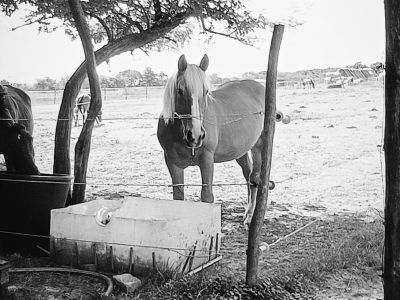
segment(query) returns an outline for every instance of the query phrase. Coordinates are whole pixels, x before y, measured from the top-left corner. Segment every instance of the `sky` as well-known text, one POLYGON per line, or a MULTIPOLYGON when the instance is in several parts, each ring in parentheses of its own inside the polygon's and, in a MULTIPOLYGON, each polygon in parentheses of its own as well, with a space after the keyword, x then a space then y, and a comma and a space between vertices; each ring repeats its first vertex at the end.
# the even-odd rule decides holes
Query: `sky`
MULTIPOLYGON (((271 21, 285 24, 285 20, 293 17, 304 24, 295 28, 285 27, 279 58, 278 71, 282 72, 331 67, 342 67, 360 61, 368 65, 378 61, 384 62, 385 37, 383 0, 244 0, 248 8, 257 13, 261 13, 271 21)), ((53 33, 39 33, 34 25, 22 27, 16 30, 10 30, 23 23, 18 16, 8 17, 0 15, 0 79, 21 83, 34 83, 38 78, 50 77, 58 80, 62 77, 71 75, 84 58, 83 50, 79 39, 72 41, 61 29, 53 33)), ((257 31, 257 40, 254 46, 245 46, 236 41, 216 35, 209 44, 205 43, 202 37, 195 35, 183 48, 174 51, 152 52, 147 55, 139 50, 132 54, 128 53, 112 58, 108 64, 104 63, 97 68, 100 75, 115 76, 118 72, 129 69, 142 71, 146 67, 150 67, 157 73, 162 71, 169 75, 176 71, 179 56, 184 53, 189 63, 199 63, 205 53, 210 57, 209 74, 216 73, 224 77, 240 76, 247 71, 266 71, 272 30, 257 31)))

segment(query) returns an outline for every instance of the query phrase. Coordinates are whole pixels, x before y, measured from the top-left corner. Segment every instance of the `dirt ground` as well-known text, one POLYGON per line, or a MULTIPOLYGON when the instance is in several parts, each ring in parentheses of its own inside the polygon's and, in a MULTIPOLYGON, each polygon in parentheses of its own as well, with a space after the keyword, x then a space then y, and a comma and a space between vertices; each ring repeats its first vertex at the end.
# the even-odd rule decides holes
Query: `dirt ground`
MULTIPOLYGON (((312 89, 277 89, 277 108, 293 119, 289 124, 277 123, 274 142, 271 177, 276 183, 276 188, 270 192, 267 217, 270 242, 306 224, 315 218, 326 219, 338 215, 360 214, 374 217, 382 213, 384 201, 383 186, 383 164, 384 156, 381 147, 383 143, 383 84, 379 81, 370 81, 359 85, 338 89, 327 89, 322 85, 312 89)), ((139 195, 144 197, 172 199, 172 189, 163 185, 170 184, 170 178, 163 159, 163 153, 156 136, 157 120, 162 104, 162 88, 151 88, 146 95, 144 89, 129 90, 128 95, 121 91, 107 91, 103 106, 103 123, 94 128, 88 174, 87 200, 100 198, 113 199, 131 195, 139 195)), ((245 267, 245 253, 246 233, 241 223, 247 191, 238 165, 234 162, 216 165, 214 183, 236 183, 240 185, 214 187, 215 199, 223 204, 223 238, 222 247, 227 249, 221 264, 234 272, 243 272, 245 267), (229 250, 243 245, 243 254, 231 256, 229 250)), ((31 92, 35 120, 34 141, 37 165, 42 173, 52 173, 55 125, 59 107, 59 94, 54 104, 52 95, 45 96, 41 93, 31 92)), ((320 299, 373 299, 382 298, 382 288, 380 282, 354 283, 334 277, 332 289, 323 291, 320 299)), ((185 184, 201 184, 199 170, 193 166, 185 171, 185 184)), ((278 261, 280 254, 277 247, 261 264, 261 273, 265 272, 278 261)), ((186 200, 198 201, 201 187, 186 187, 186 200)), ((72 128, 71 157, 82 126, 72 128)))

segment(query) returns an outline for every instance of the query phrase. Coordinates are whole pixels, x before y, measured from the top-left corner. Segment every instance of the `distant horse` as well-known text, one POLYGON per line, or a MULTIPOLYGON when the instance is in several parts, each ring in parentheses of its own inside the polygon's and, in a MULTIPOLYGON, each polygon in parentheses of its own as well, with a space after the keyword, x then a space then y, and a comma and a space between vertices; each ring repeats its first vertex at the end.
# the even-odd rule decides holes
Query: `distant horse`
POLYGON ((208 55, 204 55, 199 65, 188 64, 183 54, 178 60, 178 71, 167 82, 164 94, 164 106, 158 122, 157 137, 164 151, 165 160, 172 179, 173 187, 173 198, 177 200, 184 200, 184 169, 189 166, 199 165, 202 179, 201 201, 211 203, 215 201, 212 190, 214 163, 226 162, 235 159, 241 167, 248 186, 248 204, 243 221, 246 225, 250 223, 254 211, 257 188, 260 183, 261 155, 261 135, 263 128, 265 104, 265 89, 263 85, 252 80, 241 80, 229 82, 222 85, 215 91, 210 92, 210 84, 205 73, 209 63, 208 55))
MULTIPOLYGON (((74 109, 74 116, 75 126, 79 126, 79 112, 82 116, 82 122, 85 123, 90 104, 91 98, 90 94, 86 95, 83 95, 77 98, 74 109)), ((99 124, 102 120, 102 113, 101 109, 96 118, 96 123, 99 124)))
POLYGON ((7 85, 0 85, 0 151, 3 155, 6 163, 7 171, 12 172, 34 175, 39 173, 37 166, 35 165, 33 143, 32 135, 33 131, 33 119, 31 105, 31 101, 28 95, 20 89, 7 85))
POLYGON ((313 89, 315 88, 315 84, 313 80, 311 79, 304 79, 302 82, 303 88, 309 88, 309 89, 313 88, 313 89))

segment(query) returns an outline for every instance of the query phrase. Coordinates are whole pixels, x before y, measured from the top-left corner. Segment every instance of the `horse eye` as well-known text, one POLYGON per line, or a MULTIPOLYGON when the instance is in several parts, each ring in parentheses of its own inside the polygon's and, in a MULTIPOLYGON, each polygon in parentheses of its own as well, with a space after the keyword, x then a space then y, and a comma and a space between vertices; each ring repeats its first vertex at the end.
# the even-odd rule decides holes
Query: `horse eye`
POLYGON ((18 134, 17 137, 18 140, 21 140, 21 136, 22 138, 21 134, 18 134))

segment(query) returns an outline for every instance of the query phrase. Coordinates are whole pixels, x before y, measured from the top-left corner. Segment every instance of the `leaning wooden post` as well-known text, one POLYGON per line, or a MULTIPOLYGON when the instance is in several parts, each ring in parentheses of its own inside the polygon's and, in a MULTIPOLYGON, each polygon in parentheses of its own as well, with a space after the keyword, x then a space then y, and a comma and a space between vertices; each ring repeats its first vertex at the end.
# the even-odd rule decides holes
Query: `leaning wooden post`
POLYGON ((282 40, 284 29, 284 25, 274 25, 273 35, 270 48, 266 81, 265 102, 265 110, 264 129, 262 133, 262 155, 261 178, 261 182, 257 192, 255 211, 252 218, 249 229, 247 255, 246 284, 251 286, 257 284, 258 264, 259 256, 261 251, 259 247, 260 242, 259 239, 264 220, 268 196, 272 152, 275 127, 276 99, 276 86, 277 68, 280 45, 282 40))
POLYGON ((90 150, 92 130, 93 130, 95 120, 102 106, 100 83, 96 69, 96 62, 90 35, 90 31, 84 15, 83 9, 79 0, 68 0, 68 1, 75 23, 77 29, 81 39, 85 55, 87 72, 89 80, 91 97, 91 101, 86 122, 84 124, 82 130, 75 147, 74 182, 79 184, 74 186, 73 191, 71 204, 79 203, 84 201, 86 177, 88 161, 90 150))
POLYGON ((400 30, 400 2, 397 0, 385 0, 386 49, 385 100, 385 129, 384 138, 386 185, 385 198, 385 233, 384 256, 384 267, 383 274, 384 296, 385 300, 400 299, 400 155, 399 151, 400 147, 400 38, 399 34, 400 30))

